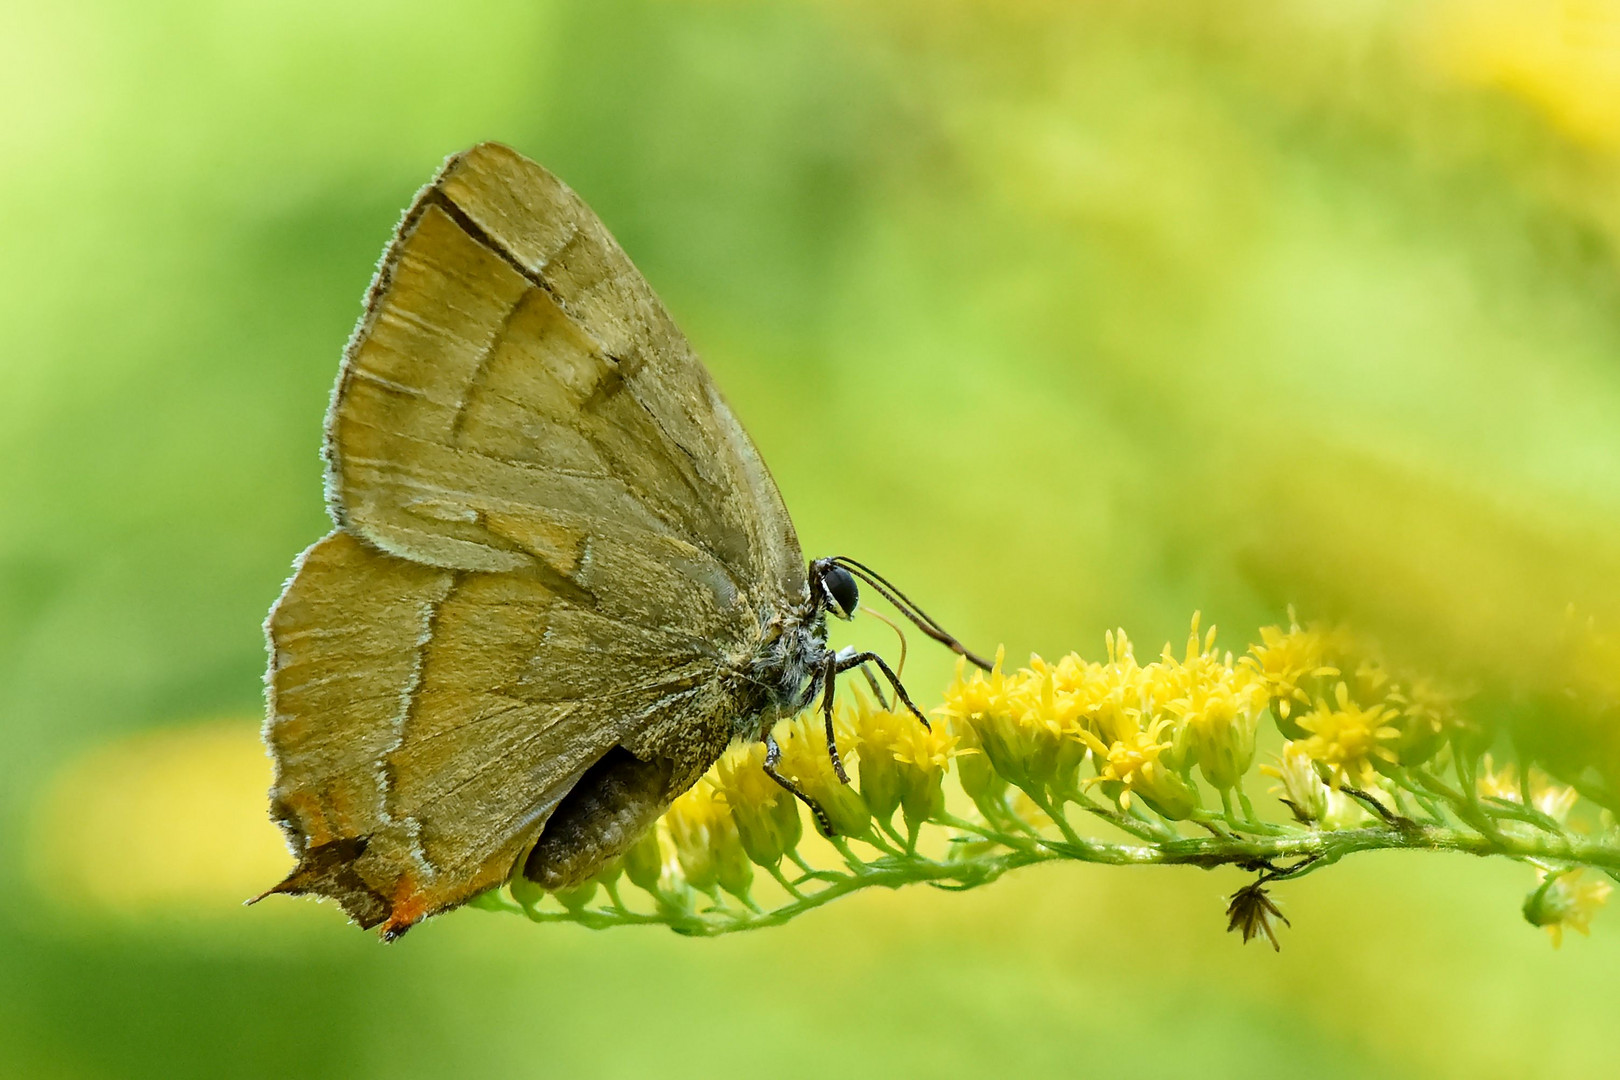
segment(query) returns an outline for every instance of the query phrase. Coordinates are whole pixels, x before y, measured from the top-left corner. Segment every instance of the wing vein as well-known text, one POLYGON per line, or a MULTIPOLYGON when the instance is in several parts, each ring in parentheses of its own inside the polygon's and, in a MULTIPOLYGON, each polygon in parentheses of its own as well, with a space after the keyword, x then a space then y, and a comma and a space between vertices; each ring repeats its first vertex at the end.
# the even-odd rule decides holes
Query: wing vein
POLYGON ((507 310, 498 330, 490 337, 463 388, 456 406, 446 444, 458 449, 472 399, 479 391, 494 357, 506 339, 514 319, 523 306, 524 296, 519 296, 507 310))

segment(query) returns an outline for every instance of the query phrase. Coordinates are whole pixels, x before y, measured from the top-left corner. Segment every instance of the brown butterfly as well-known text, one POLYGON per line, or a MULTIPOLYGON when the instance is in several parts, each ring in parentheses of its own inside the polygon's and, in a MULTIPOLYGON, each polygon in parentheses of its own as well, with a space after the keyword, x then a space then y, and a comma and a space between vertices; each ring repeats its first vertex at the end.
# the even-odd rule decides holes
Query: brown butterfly
POLYGON ((764 738, 771 776, 804 799, 776 766, 772 725, 822 696, 833 760, 831 709, 836 675, 872 663, 921 721, 895 674, 876 654, 829 650, 826 616, 852 617, 861 577, 931 637, 984 665, 879 575, 849 558, 805 561, 780 494, 755 448, 650 287, 585 203, 547 171, 503 145, 483 144, 452 158, 412 203, 383 257, 341 367, 325 427, 326 495, 336 529, 305 552, 267 620, 269 706, 264 736, 277 765, 270 806, 299 863, 271 892, 328 896, 387 939, 520 873, 550 889, 581 883, 629 846, 738 738, 764 738))

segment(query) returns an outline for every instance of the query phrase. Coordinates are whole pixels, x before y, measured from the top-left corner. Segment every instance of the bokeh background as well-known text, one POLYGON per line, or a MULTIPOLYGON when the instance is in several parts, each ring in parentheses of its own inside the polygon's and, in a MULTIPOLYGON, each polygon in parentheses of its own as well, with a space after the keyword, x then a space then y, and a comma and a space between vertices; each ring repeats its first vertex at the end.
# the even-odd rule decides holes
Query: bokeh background
MULTIPOLYGON (((765 452, 811 553, 850 552, 882 568, 975 646, 1096 654, 1105 628, 1123 623, 1151 654, 1200 608, 1237 650, 1293 603, 1304 616, 1351 619, 1410 656, 1475 683, 1483 707, 1544 726, 1565 608, 1614 621, 1620 599, 1620 8, 1605 0, 1078 2, 1023 0, 553 0, 57 3, 0 5, 0 1066, 13 1077, 1241 1075, 1450 1076, 1599 1075, 1612 1064, 1620 927, 1609 914, 1557 952, 1517 914, 1529 871, 1456 856, 1368 855, 1279 890, 1294 925, 1279 956, 1223 933, 1222 899, 1242 878, 1187 869, 1036 868, 976 892, 861 895, 776 930, 694 942, 657 930, 584 931, 462 911, 384 949, 328 908, 289 900, 239 907, 288 863, 262 807, 269 766, 257 747, 263 617, 298 551, 324 532, 317 450, 327 391, 375 260, 406 202, 447 153, 495 137, 547 164, 586 196, 664 297, 765 452)), ((949 676, 945 656, 914 647, 908 681, 925 698, 949 676)))

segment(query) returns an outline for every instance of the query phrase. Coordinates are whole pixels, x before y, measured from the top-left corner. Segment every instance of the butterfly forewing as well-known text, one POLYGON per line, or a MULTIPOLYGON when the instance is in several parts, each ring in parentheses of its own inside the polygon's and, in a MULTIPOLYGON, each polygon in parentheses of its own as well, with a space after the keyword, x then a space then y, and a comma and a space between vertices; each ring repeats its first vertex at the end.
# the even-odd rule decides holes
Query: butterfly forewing
POLYGON ((588 533, 662 532, 695 545, 731 574, 794 599, 803 582, 802 557, 785 509, 757 454, 644 279, 577 196, 544 170, 503 147, 484 145, 454 159, 414 204, 378 278, 368 313, 346 359, 329 425, 330 493, 335 516, 389 551, 431 563, 470 569, 510 569, 528 557, 568 564, 588 533))
POLYGON ((547 172, 502 146, 484 145, 454 159, 413 204, 383 262, 345 359, 327 423, 328 501, 340 529, 308 551, 267 625, 272 653, 268 738, 279 768, 272 800, 301 863, 281 889, 334 896, 361 922, 397 930, 501 882, 521 859, 560 800, 613 747, 668 766, 627 775, 670 778, 625 819, 644 820, 698 776, 723 746, 749 696, 736 667, 758 649, 771 615, 805 598, 805 566, 783 504, 755 450, 646 283, 583 202, 547 172))

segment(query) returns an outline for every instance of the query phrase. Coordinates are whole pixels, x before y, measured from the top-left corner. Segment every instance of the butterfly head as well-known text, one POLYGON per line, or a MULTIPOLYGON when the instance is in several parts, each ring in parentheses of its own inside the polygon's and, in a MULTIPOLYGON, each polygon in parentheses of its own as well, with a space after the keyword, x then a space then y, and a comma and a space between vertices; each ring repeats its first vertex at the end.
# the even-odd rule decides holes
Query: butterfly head
POLYGON ((824 609, 836 617, 847 621, 852 618, 859 604, 859 592, 854 576, 847 570, 827 560, 818 560, 814 568, 815 587, 818 593, 816 599, 824 609))

